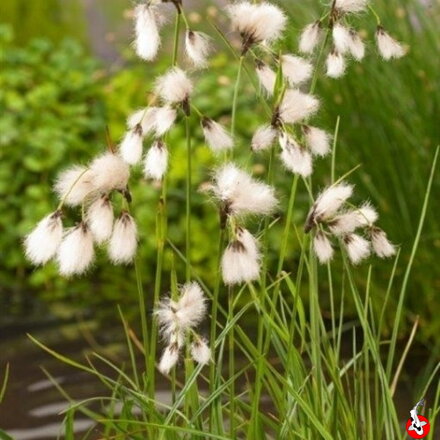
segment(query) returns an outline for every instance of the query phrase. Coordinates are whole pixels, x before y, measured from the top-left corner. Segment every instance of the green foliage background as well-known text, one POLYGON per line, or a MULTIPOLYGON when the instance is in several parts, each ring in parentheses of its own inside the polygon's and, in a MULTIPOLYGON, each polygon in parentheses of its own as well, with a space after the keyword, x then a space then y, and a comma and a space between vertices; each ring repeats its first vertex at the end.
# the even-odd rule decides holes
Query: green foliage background
MULTIPOLYGON (((115 141, 123 134, 126 116, 134 109, 145 104, 147 93, 153 79, 169 62, 167 53, 158 64, 146 66, 133 58, 127 48, 125 67, 110 75, 84 48, 84 28, 77 15, 74 27, 69 24, 45 28, 44 23, 54 23, 53 15, 46 16, 40 6, 38 25, 29 24, 24 32, 17 32, 17 25, 1 26, 0 121, 0 239, 1 256, 0 291, 4 301, 20 304, 24 299, 38 296, 51 303, 62 298, 74 308, 106 303, 128 303, 136 301, 134 272, 131 267, 112 267, 102 255, 88 278, 65 281, 58 278, 54 265, 35 270, 24 261, 20 244, 23 235, 56 204, 50 186, 58 172, 72 162, 85 162, 105 147, 105 124, 109 125, 115 141), (74 30, 75 40, 57 40, 74 30), (44 30, 46 39, 33 39, 44 30)), ((381 224, 393 240, 402 245, 402 260, 407 260, 415 230, 434 149, 439 141, 440 100, 437 79, 439 74, 437 54, 440 45, 438 5, 423 6, 416 0, 375 2, 384 24, 392 34, 410 45, 410 52, 404 60, 388 63, 380 61, 372 44, 363 64, 351 64, 346 76, 339 81, 319 80, 317 94, 322 97, 323 112, 318 123, 331 131, 339 114, 341 118, 336 171, 341 175, 359 163, 363 166, 351 177, 357 185, 358 200, 369 198, 381 211, 381 224)), ((438 292, 440 288, 438 264, 440 259, 439 182, 437 177, 434 187, 423 238, 412 275, 411 290, 406 302, 408 317, 422 314, 421 336, 425 339, 440 332, 438 292)), ((227 122, 233 88, 226 78, 234 76, 236 67, 225 47, 218 43, 219 53, 214 57, 211 68, 199 78, 195 100, 199 108, 210 116, 227 122)), ((141 230, 141 258, 146 288, 150 287, 154 269, 155 248, 154 227, 158 189, 143 181, 139 173, 133 176, 134 211, 141 230)), ((169 201, 169 237, 178 247, 183 243, 184 207, 185 148, 182 129, 176 126, 168 140, 172 153, 169 201)), ((207 280, 213 276, 216 221, 214 209, 203 194, 196 193, 193 223, 194 260, 207 280)), ((245 76, 240 96, 237 129, 241 140, 237 147, 246 157, 251 133, 264 119, 264 113, 258 104, 250 80, 245 76)), ((287 41, 294 52, 297 30, 317 17, 319 4, 281 2, 292 14, 292 22, 287 41)), ((198 124, 194 120, 195 144, 195 187, 207 180, 212 157, 202 140, 198 124)), ((378 263, 374 273, 376 307, 380 308, 386 275, 391 270, 391 263, 378 263)), ((317 179, 324 186, 329 174, 330 160, 321 160, 316 165, 317 179)), ((285 267, 295 271, 298 252, 293 238, 285 267)), ((290 182, 284 173, 278 173, 277 182, 283 203, 290 182)), ((374 22, 356 17, 368 39, 373 39, 374 22)), ((301 223, 308 207, 305 192, 303 203, 295 212, 295 224, 301 223)), ((261 155, 255 159, 254 172, 261 171, 268 158, 261 155)), ((279 231, 274 227, 271 246, 276 247, 279 231)), ((366 267, 358 269, 359 280, 365 279, 366 267)), ((14 17, 13 13, 4 9, 7 17, 14 17)), ((73 16, 79 12, 71 4, 73 16)), ((167 266, 173 264, 168 253, 167 266)), ((11 3, 23 7, 19 1, 11 3)))

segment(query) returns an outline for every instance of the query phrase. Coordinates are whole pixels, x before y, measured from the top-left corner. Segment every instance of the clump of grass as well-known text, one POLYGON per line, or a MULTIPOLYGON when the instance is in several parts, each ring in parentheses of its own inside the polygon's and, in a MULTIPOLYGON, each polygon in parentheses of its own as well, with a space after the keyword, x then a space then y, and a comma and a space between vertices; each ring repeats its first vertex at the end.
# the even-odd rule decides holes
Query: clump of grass
MULTIPOLYGON (((109 388, 109 396, 94 396, 81 402, 72 402, 66 414, 66 431, 71 432, 74 413, 79 411, 99 423, 104 438, 213 438, 220 439, 305 438, 402 438, 403 432, 393 397, 413 336, 399 357, 396 336, 403 316, 402 306, 425 218, 438 155, 434 157, 413 249, 400 289, 391 340, 381 338, 388 301, 380 312, 371 307, 373 267, 370 263, 363 289, 357 285, 353 268, 374 253, 381 258, 396 256, 388 282, 387 300, 395 290, 399 251, 377 225, 378 213, 370 204, 354 205, 350 200, 354 187, 346 182, 355 168, 337 179, 335 170, 339 120, 334 132, 310 124, 322 105, 314 91, 324 67, 329 78, 341 77, 350 56, 360 62, 365 48, 361 37, 346 25, 352 13, 366 10, 366 2, 335 0, 318 21, 307 26, 300 37, 300 50, 317 55, 308 59, 284 53, 281 39, 288 19, 283 10, 271 4, 235 3, 226 10, 239 39, 231 43, 218 27, 216 33, 238 59, 229 130, 197 109, 197 87, 180 59, 180 27, 184 22, 186 55, 196 69, 209 65, 210 39, 190 27, 182 3, 175 0, 174 46, 170 68, 157 80, 149 105, 130 115, 118 152, 109 141, 109 151, 91 161, 89 166, 71 168, 61 175, 56 185, 61 204, 25 240, 27 256, 38 265, 56 257, 62 275, 83 274, 93 263, 95 246, 107 246, 112 264, 134 264, 138 285, 141 331, 139 339, 121 312, 132 372, 97 354, 96 358, 114 371, 114 376, 102 373, 94 361, 84 365, 67 358, 30 337, 47 352, 66 363, 98 377, 109 388), (198 117, 206 141, 216 156, 217 164, 207 191, 216 203, 218 218, 218 268, 208 285, 192 265, 191 223, 193 206, 193 136, 191 120, 198 117), (128 184, 131 168, 142 161, 145 139, 153 141, 143 160, 145 177, 158 182, 157 221, 157 257, 153 300, 156 314, 147 316, 142 280, 143 263, 136 259, 137 229, 128 184), (167 133, 176 124, 184 125, 186 148, 185 250, 178 249, 167 236, 167 167, 173 159, 172 147, 167 147, 167 133), (266 122, 249 141, 254 151, 243 156, 248 165, 236 166, 236 113, 247 111, 239 102, 244 77, 249 78, 265 111, 266 122), (185 267, 185 284, 179 288, 176 268, 171 269, 171 296, 161 301, 165 248, 173 252, 176 264, 185 267), (312 175, 314 162, 328 156, 330 186, 318 192, 312 175), (273 213, 282 212, 282 230, 275 272, 269 264, 270 234, 278 225, 273 213), (249 174, 251 156, 267 149, 268 161, 264 182, 249 174), (171 405, 158 402, 156 368, 169 379, 172 396, 171 405), (70 231, 64 232, 61 217, 65 204, 79 208, 80 222, 70 231), (292 181, 286 207, 274 186, 275 173, 285 173, 292 181), (211 301, 209 343, 194 330, 206 315, 205 294, 211 301), (287 242, 295 240, 301 250, 296 266, 285 268, 287 242), (299 223, 293 222, 295 208, 300 197, 310 204, 309 215, 299 223), (354 302, 357 325, 349 325, 343 320, 347 300, 354 302), (342 282, 334 283, 333 257, 341 259, 342 282), (328 323, 321 310, 321 296, 326 295, 331 309, 328 323), (162 357, 157 354, 159 326, 166 344, 162 357), (49 237, 53 246, 42 254, 41 243, 49 237), (88 405, 100 400, 103 410, 98 413, 88 405), (256 336, 246 323, 256 319, 256 336), (342 343, 348 338, 352 345, 346 354, 342 343), (226 307, 220 300, 221 291, 228 295, 226 307), (258 228, 247 224, 261 218, 258 228), (308 92, 298 86, 309 81, 308 92), (119 217, 114 221, 113 209, 119 209, 119 217)), ((161 42, 163 5, 138 4, 135 9, 137 54, 148 62, 156 58, 161 42)), ((378 26, 376 40, 383 59, 400 58, 406 50, 383 29, 376 11, 369 7, 378 26)), ((432 420, 438 412, 439 386, 428 412, 432 420)), ((438 364, 420 391, 425 396, 439 368, 438 364)))

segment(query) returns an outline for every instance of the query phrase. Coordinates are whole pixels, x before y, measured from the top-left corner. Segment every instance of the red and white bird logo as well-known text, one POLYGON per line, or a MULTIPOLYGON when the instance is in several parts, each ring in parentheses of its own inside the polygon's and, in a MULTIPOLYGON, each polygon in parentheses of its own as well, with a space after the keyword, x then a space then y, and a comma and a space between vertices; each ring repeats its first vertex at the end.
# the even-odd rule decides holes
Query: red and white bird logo
POLYGON ((420 406, 424 406, 425 402, 423 398, 422 400, 417 403, 414 408, 410 410, 410 417, 407 422, 406 427, 407 432, 412 438, 417 439, 425 438, 428 434, 430 430, 430 425, 428 420, 426 417, 417 414, 417 408, 420 406))

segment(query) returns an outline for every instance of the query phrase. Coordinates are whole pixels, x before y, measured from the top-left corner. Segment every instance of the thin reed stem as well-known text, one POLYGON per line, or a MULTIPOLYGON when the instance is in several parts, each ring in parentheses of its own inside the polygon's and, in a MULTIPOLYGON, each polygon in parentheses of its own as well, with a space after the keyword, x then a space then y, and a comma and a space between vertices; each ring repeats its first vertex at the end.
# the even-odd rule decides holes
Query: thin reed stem
POLYGON ((242 55, 239 59, 239 61, 236 79, 234 90, 232 105, 231 118, 231 136, 233 137, 235 136, 236 126, 236 114, 238 97, 239 87, 240 86, 242 67, 243 69, 244 56, 242 55))
POLYGON ((185 118, 186 146, 187 167, 186 178, 186 222, 185 220, 186 234, 185 240, 186 246, 186 281, 190 281, 191 273, 191 242, 190 244, 191 236, 191 189, 192 181, 191 177, 192 171, 192 154, 190 124, 190 120, 188 115, 185 118))

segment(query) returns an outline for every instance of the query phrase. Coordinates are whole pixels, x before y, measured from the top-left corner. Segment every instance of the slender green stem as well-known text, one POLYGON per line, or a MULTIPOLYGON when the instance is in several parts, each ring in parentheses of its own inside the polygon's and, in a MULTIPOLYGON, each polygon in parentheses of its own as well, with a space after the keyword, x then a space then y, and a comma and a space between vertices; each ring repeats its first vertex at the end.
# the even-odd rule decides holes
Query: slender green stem
POLYGON ((147 314, 146 310, 144 294, 143 290, 142 279, 138 258, 136 257, 134 262, 137 287, 141 322, 142 338, 144 350, 145 374, 147 376, 148 366, 149 349, 148 342, 148 331, 146 314, 147 314))
POLYGON ((337 143, 339 131, 340 118, 338 115, 334 132, 332 149, 331 166, 331 180, 332 184, 334 183, 335 179, 335 171, 336 153, 337 143))
POLYGON ((239 63, 234 90, 232 106, 231 119, 231 134, 233 138, 235 136, 236 124, 236 113, 238 97, 239 87, 241 79, 241 74, 243 66, 244 58, 244 56, 240 56, 239 63))
MULTIPOLYGON (((161 288, 164 247, 166 234, 166 181, 164 178, 162 190, 162 194, 158 203, 158 207, 156 219, 157 254, 153 302, 153 306, 156 307, 159 301, 161 288)), ((148 372, 149 394, 150 399, 155 399, 155 364, 157 340, 157 319, 153 316, 151 327, 149 360, 148 363, 148 372)))
POLYGON ((186 223, 185 221, 186 229, 186 280, 190 282, 191 272, 191 242, 190 244, 191 236, 191 189, 192 181, 191 177, 192 171, 192 156, 190 124, 189 116, 185 116, 185 121, 187 160, 186 185, 186 223))
MULTIPOLYGON (((233 379, 235 375, 235 355, 234 326, 231 326, 229 331, 228 344, 229 360, 228 364, 229 372, 229 378, 231 381, 229 389, 229 393, 230 429, 230 439, 236 439, 235 432, 236 428, 235 427, 235 380, 233 379)), ((229 321, 233 320, 234 310, 233 312, 234 304, 234 289, 229 285, 228 292, 228 309, 229 315, 228 317, 229 321)))
MULTIPOLYGON (((216 272, 216 277, 213 292, 211 317, 210 332, 210 337, 211 353, 213 361, 210 363, 209 386, 210 396, 214 393, 217 385, 216 374, 216 363, 214 362, 215 356, 215 346, 217 334, 218 305, 221 281, 221 273, 220 266, 224 244, 225 230, 222 226, 220 226, 216 272)), ((216 415, 216 409, 215 407, 218 401, 217 399, 214 399, 211 408, 211 415, 209 419, 209 424, 210 432, 213 432, 214 418, 216 415)))
POLYGON ((180 10, 178 8, 176 15, 175 21, 174 36, 174 43, 173 47, 172 64, 174 66, 176 66, 177 62, 177 58, 179 45, 179 35, 180 31, 181 15, 182 15, 180 10))

